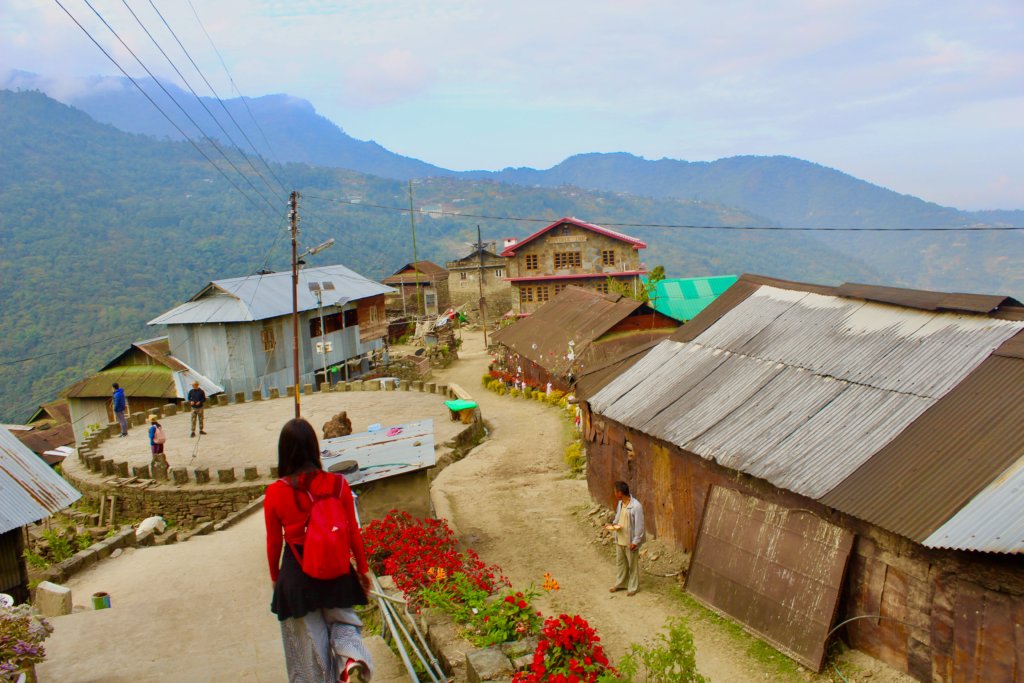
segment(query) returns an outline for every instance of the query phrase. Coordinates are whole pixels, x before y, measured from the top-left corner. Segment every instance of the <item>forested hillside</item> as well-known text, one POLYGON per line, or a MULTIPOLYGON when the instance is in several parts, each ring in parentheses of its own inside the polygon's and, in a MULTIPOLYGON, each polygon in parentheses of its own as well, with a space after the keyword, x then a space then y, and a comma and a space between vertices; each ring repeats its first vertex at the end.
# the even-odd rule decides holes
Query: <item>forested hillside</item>
MULTIPOLYGON (((1024 211, 962 211, 894 192, 825 166, 786 156, 739 156, 708 162, 691 162, 675 159, 650 160, 624 153, 575 155, 549 169, 509 168, 499 172, 479 171, 459 173, 391 152, 376 143, 351 139, 339 126, 318 114, 310 102, 285 95, 272 95, 246 100, 260 121, 276 159, 352 170, 395 179, 438 177, 499 181, 528 187, 569 188, 633 194, 637 196, 713 203, 761 217, 759 223, 808 228, 855 228, 864 232, 816 232, 817 239, 850 258, 871 264, 889 284, 941 290, 1004 293, 1024 298, 1024 235, 1020 232, 900 232, 909 228, 944 228, 982 224, 1024 226, 1024 211)), ((103 78, 72 99, 72 103, 99 119, 127 131, 175 138, 178 134, 126 80, 103 78)), ((196 100, 170 84, 164 84, 213 136, 225 138, 196 100)), ((234 98, 225 103, 262 150, 262 133, 252 126, 242 100, 234 98)), ((24 88, 46 81, 33 74, 15 71, 6 81, 24 88)), ((143 86, 158 101, 175 111, 155 82, 143 79, 143 86)), ((219 112, 219 102, 203 98, 209 110, 219 112)))
MULTIPOLYGON (((118 354, 129 342, 162 334, 144 323, 198 291, 209 280, 253 273, 261 268, 287 269, 286 192, 282 187, 272 201, 280 207, 276 216, 265 203, 250 204, 189 145, 124 133, 37 93, 0 91, 0 296, 3 302, 0 332, 0 421, 24 421, 36 405, 118 354)), ((276 175, 301 192, 302 241, 308 246, 334 236, 338 245, 315 258, 318 263, 341 262, 371 277, 382 277, 412 258, 407 213, 368 206, 408 207, 407 184, 342 170, 293 164, 273 167, 276 175), (357 206, 327 200, 359 198, 357 206)), ((762 217, 716 205, 564 189, 532 189, 492 182, 443 178, 420 181, 414 188, 415 207, 438 205, 467 214, 532 217, 549 221, 568 214, 599 223, 762 224, 762 217)), ((664 265, 672 276, 750 271, 811 281, 879 280, 878 274, 857 262, 840 256, 803 235, 631 228, 621 228, 648 241, 645 262, 664 265)), ((441 263, 467 252, 479 222, 486 240, 528 235, 544 223, 417 215, 418 256, 441 263)), ((269 195, 261 179, 250 174, 249 179, 269 195)), ((248 185, 236 175, 236 181, 252 195, 248 185)))

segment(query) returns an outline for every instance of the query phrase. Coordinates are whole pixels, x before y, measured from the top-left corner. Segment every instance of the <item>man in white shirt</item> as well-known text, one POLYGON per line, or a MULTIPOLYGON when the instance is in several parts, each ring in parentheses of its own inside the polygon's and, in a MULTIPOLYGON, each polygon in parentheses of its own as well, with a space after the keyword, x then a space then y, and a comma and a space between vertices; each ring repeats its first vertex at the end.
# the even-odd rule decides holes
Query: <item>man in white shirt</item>
POLYGON ((631 497, 628 485, 622 481, 615 481, 614 491, 617 502, 615 517, 605 528, 615 532, 617 577, 615 585, 608 590, 613 593, 622 590, 627 590, 627 596, 635 595, 639 587, 639 568, 638 553, 645 536, 643 510, 639 501, 631 497))

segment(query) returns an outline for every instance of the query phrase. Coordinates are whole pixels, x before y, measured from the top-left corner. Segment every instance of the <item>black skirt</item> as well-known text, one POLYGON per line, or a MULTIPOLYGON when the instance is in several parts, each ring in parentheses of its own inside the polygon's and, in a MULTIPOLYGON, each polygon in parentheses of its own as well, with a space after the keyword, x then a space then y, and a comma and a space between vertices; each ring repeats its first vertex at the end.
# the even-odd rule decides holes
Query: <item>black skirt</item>
MULTIPOLYGON (((359 583, 354 567, 346 574, 338 578, 323 580, 310 577, 303 572, 301 566, 293 554, 290 545, 285 544, 280 572, 274 587, 271 610, 282 621, 292 618, 302 617, 309 613, 322 608, 349 607, 368 604, 367 596, 359 583)), ((301 555, 302 546, 296 546, 301 555)))

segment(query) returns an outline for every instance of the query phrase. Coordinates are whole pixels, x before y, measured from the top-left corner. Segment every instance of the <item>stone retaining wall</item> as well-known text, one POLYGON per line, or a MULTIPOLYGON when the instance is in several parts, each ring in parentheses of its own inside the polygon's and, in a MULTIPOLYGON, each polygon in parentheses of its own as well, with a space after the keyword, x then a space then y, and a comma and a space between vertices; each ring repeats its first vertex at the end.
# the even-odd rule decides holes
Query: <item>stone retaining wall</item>
POLYGON ((133 488, 129 486, 115 487, 102 482, 90 482, 65 473, 65 478, 86 497, 97 501, 101 496, 116 497, 117 514, 135 517, 144 517, 159 515, 174 521, 180 526, 188 528, 207 522, 216 522, 226 518, 234 512, 242 509, 251 501, 263 495, 267 482, 244 485, 222 486, 210 486, 182 489, 166 489, 157 487, 133 488))

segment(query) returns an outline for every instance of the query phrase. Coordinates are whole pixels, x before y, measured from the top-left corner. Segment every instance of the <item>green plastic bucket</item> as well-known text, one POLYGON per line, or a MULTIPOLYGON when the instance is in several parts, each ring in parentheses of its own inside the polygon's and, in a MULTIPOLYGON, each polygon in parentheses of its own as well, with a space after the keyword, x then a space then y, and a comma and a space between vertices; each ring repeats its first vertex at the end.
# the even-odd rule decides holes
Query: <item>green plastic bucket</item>
POLYGON ((111 607, 111 602, 110 595, 105 592, 97 592, 92 595, 92 601, 93 609, 96 610, 107 609, 111 607))

